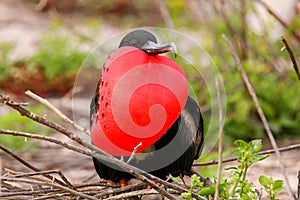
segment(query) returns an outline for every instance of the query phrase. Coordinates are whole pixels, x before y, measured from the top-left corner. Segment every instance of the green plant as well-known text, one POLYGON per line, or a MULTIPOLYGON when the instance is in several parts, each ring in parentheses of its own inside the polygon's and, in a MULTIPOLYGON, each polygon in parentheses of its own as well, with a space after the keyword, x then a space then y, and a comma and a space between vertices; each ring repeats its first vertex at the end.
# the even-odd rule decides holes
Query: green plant
MULTIPOLYGON (((227 178, 221 177, 219 195, 219 199, 225 200, 234 199, 242 199, 253 200, 258 198, 258 195, 252 182, 249 182, 247 178, 247 172, 250 166, 259 161, 266 159, 269 156, 263 155, 258 155, 258 152, 262 149, 262 144, 261 140, 254 140, 248 143, 247 143, 242 140, 237 140, 233 143, 237 146, 234 150, 235 154, 236 154, 239 165, 231 167, 224 169, 230 171, 230 174, 227 178)), ((216 185, 216 180, 214 180, 215 184, 208 186, 203 186, 198 176, 194 175, 190 177, 192 181, 189 192, 185 193, 182 193, 182 197, 189 200, 193 199, 192 192, 196 190, 197 194, 204 196, 214 195, 215 191, 216 185)), ((282 189, 283 182, 280 180, 275 180, 274 182, 272 178, 268 178, 264 176, 260 176, 259 180, 261 184, 270 196, 272 200, 275 199, 275 195, 282 189)))
MULTIPOLYGON (((22 116, 20 116, 20 114, 16 112, 8 112, 8 113, 2 116, 0 116, 0 128, 3 129, 21 131, 25 130, 30 133, 35 133, 38 129, 40 134, 41 129, 41 126, 35 122, 26 118, 22 116)), ((6 148, 17 150, 22 148, 28 144, 29 139, 21 137, 17 137, 9 135, 4 135, 0 134, 1 139, 0 140, 0 144, 5 145, 6 148)), ((44 111, 44 107, 40 106, 30 106, 30 108, 33 112, 38 114, 43 112, 44 111)), ((50 132, 45 129, 46 130, 42 133, 46 134, 50 132)))
POLYGON ((3 42, 5 43, 0 43, 0 78, 6 77, 8 73, 12 66, 11 62, 9 60, 9 55, 14 48, 15 46, 13 43, 9 42, 3 42))
POLYGON ((28 60, 32 67, 38 67, 42 69, 45 73, 47 80, 51 80, 56 76, 60 76, 63 74, 64 76, 69 75, 76 72, 87 55, 87 53, 81 52, 78 49, 80 44, 76 43, 76 39, 71 39, 65 36, 62 36, 50 34, 48 35, 44 35, 41 40, 38 52, 28 60))
POLYGON ((259 181, 260 183, 264 188, 264 189, 269 195, 271 199, 272 200, 276 200, 275 197, 276 194, 284 188, 283 185, 283 181, 281 180, 273 180, 272 177, 267 177, 262 175, 262 176, 259 177, 259 181))
POLYGON ((263 160, 269 156, 263 155, 258 155, 257 153, 261 150, 262 146, 262 144, 261 140, 254 140, 248 143, 245 142, 241 140, 238 140, 233 143, 237 146, 234 150, 235 154, 236 154, 238 163, 240 163, 239 165, 235 167, 231 167, 226 169, 231 171, 231 176, 230 174, 231 179, 228 183, 234 186, 228 191, 230 197, 235 197, 243 199, 256 199, 256 192, 254 188, 252 183, 249 182, 246 178, 247 172, 250 166, 255 163, 259 161, 263 160))
POLYGON ((200 177, 195 174, 194 173, 191 177, 191 185, 189 191, 190 192, 181 193, 181 197, 186 198, 184 199, 190 200, 195 199, 192 197, 192 193, 193 191, 196 187, 200 187, 204 185, 203 184, 200 180, 200 177))

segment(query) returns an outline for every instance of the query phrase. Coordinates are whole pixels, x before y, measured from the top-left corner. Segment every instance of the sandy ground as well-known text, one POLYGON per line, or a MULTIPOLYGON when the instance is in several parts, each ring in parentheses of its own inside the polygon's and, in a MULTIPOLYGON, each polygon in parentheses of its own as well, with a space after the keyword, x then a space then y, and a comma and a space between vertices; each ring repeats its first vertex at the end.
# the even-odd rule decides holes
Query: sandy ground
MULTIPOLYGON (((11 59, 14 59, 28 56, 33 54, 36 50, 38 38, 49 28, 50 20, 52 16, 51 13, 42 13, 34 11, 33 8, 17 0, 2 0, 0 3, 0 42, 6 42, 10 41, 15 43, 16 47, 11 55, 11 59)), ((19 152, 20 156, 29 161, 37 167, 43 170, 58 169, 62 171, 64 175, 68 177, 72 183, 80 183, 93 180, 99 180, 95 172, 90 158, 65 149, 61 147, 44 142, 39 143, 38 150, 30 153, 25 151, 19 152)), ((250 168, 248 175, 249 180, 254 182, 259 189, 258 178, 260 175, 271 176, 275 179, 283 179, 280 169, 279 163, 274 155, 269 158, 256 164, 250 168)), ((293 192, 297 192, 298 183, 297 174, 300 169, 300 149, 297 150, 289 151, 282 154, 287 171, 288 178, 290 182, 293 192)), ((1 157, 2 163, 2 167, 9 168, 18 171, 28 170, 15 160, 5 155, 1 157)), ((118 29, 108 25, 109 28, 102 29, 99 33, 99 39, 95 38, 95 41, 118 32, 118 29)), ((282 199, 287 199, 286 192, 281 192, 277 198, 282 199)), ((293 141, 294 144, 299 143, 300 141, 293 141)), ((58 134, 54 136, 61 138, 58 134)), ((233 162, 228 165, 234 164, 233 162)))

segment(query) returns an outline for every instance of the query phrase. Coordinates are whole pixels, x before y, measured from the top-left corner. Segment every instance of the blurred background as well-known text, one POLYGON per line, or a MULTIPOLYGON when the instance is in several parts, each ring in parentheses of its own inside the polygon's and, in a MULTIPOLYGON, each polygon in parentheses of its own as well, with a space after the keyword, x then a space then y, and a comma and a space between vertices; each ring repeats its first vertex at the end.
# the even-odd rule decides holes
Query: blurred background
MULTIPOLYGON (((234 139, 242 139, 248 141, 259 138, 263 140, 264 149, 271 148, 263 127, 252 100, 248 93, 230 53, 221 36, 225 34, 233 44, 253 85, 270 126, 280 146, 300 143, 300 86, 289 56, 280 40, 281 35, 286 38, 298 62, 300 51, 300 0, 226 0, 146 0, 142 1, 114 0, 93 1, 89 0, 0 0, 0 93, 10 96, 13 100, 31 103, 28 107, 32 112, 43 115, 54 121, 62 121, 45 107, 25 96, 24 92, 29 89, 48 99, 72 119, 72 91, 78 70, 92 49, 115 34, 139 27, 157 27, 173 29, 188 36, 203 47, 217 67, 222 77, 226 95, 226 113, 224 125, 225 149, 232 149, 234 139)), ((61 158, 56 157, 58 150, 51 145, 16 137, 1 135, 0 144, 25 157, 44 169, 61 168, 70 177, 82 181, 81 177, 87 178, 93 170, 90 159, 59 150, 61 158), (66 164, 65 156, 69 158, 66 164)), ((21 116, 4 105, 0 105, 0 128, 49 135, 55 133, 21 116)), ((196 90, 206 124, 210 123, 210 104, 214 106, 203 80, 189 70, 187 74, 190 82, 196 90)), ((293 190, 296 190, 296 167, 299 162, 299 151, 285 154, 286 163, 289 167, 289 177, 293 184, 293 190)), ((279 167, 275 170, 276 159, 274 157, 258 167, 259 170, 266 170, 262 173, 277 177, 280 172, 279 167)), ((212 176, 217 170, 204 167, 201 172, 204 176, 212 176)), ((216 159, 217 153, 212 152, 201 161, 216 159)), ((4 166, 14 166, 14 161, 5 157, 4 166)), ((198 49, 194 49, 190 55, 182 55, 190 58, 197 57, 198 49)), ((87 86, 93 72, 84 74, 87 86)), ((88 64, 95 67, 101 67, 104 63, 92 62, 88 64)), ((80 123, 88 126, 89 118, 82 118, 80 123)), ((250 176, 256 176, 258 171, 254 170, 250 176)), ((82 104, 90 105, 86 100, 82 104)), ((89 86, 94 90, 94 84, 89 86)), ((225 156, 231 153, 226 151, 225 156)))
MULTIPOLYGON (((224 130, 226 144, 230 144, 237 138, 248 140, 256 138, 265 138, 265 133, 253 103, 246 90, 232 57, 220 35, 225 34, 233 43, 245 67, 275 136, 282 141, 292 141, 300 138, 300 87, 289 57, 286 51, 281 51, 282 45, 280 36, 285 35, 297 59, 299 55, 300 35, 299 0, 289 0, 285 1, 275 0, 271 4, 266 1, 254 0, 228 1, 182 0, 150 1, 104 0, 100 2, 89 0, 84 1, 80 0, 59 1, 55 0, 1 0, 0 5, 0 92, 12 95, 24 100, 24 91, 29 89, 47 98, 64 99, 67 103, 76 75, 77 71, 88 54, 96 45, 106 40, 113 35, 133 28, 154 26, 174 29, 190 37, 201 44, 211 57, 221 73, 224 83, 226 95, 226 114, 224 130)), ((35 130, 35 125, 26 122, 15 114, 4 110, 1 114, 0 123, 2 128, 14 129, 20 127, 28 130, 35 130)), ((199 97, 199 103, 203 108, 210 103, 209 94, 203 92, 199 97)), ((195 75, 189 73, 189 80, 194 82, 200 92, 205 90, 204 86, 195 75)), ((45 109, 38 104, 32 108, 42 113, 45 109)), ((204 109, 204 116, 209 116, 209 109, 204 109)), ((103 63, 93 63, 101 66, 103 63)))

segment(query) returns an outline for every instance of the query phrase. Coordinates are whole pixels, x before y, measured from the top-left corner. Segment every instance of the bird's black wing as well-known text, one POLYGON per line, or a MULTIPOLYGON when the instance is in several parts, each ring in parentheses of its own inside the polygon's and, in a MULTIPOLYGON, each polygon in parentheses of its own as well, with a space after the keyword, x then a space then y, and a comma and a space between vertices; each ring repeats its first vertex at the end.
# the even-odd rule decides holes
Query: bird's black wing
MULTIPOLYGON (((192 98, 188 97, 186 104, 180 116, 172 126, 161 139, 154 144, 155 148, 158 150, 162 148, 170 143, 172 147, 172 152, 168 152, 164 155, 165 154, 159 154, 164 157, 161 159, 170 157, 170 153, 181 155, 179 157, 163 169, 174 176, 177 176, 181 174, 185 174, 189 175, 194 160, 199 158, 202 150, 204 138, 203 135, 203 119, 201 114, 200 109, 197 104, 192 98)), ((158 170, 157 174, 160 174, 160 171, 158 170)))
POLYGON ((94 97, 92 99, 90 105, 90 128, 95 120, 97 114, 98 106, 98 101, 99 95, 97 92, 94 97))

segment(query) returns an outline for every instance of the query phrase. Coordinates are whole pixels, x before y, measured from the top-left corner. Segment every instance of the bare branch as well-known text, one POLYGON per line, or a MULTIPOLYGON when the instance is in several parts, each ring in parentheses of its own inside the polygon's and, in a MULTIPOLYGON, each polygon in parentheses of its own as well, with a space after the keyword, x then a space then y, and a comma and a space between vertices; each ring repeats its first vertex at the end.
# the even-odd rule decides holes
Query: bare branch
POLYGON ((286 49, 291 59, 293 66, 294 69, 296 73, 298 79, 300 82, 300 72, 295 58, 293 52, 289 46, 287 41, 284 36, 281 36, 281 40, 284 45, 284 46, 282 50, 285 49, 286 49))
POLYGON ((51 186, 57 188, 58 188, 67 192, 74 195, 84 198, 92 200, 97 200, 99 199, 92 196, 88 195, 87 195, 81 192, 79 192, 75 190, 69 188, 62 185, 56 184, 51 182, 47 182, 34 180, 23 178, 13 178, 9 177, 1 176, 2 181, 15 182, 21 182, 31 184, 40 185, 44 185, 51 186))
MULTIPOLYGON (((214 165, 218 164, 218 161, 216 160, 210 160, 212 161, 202 162, 197 162, 192 165, 194 166, 205 166, 214 165)), ((300 148, 300 144, 293 144, 295 145, 290 145, 286 147, 279 148, 278 150, 281 152, 288 151, 300 148)), ((275 151, 274 149, 271 149, 267 150, 258 152, 258 155, 265 155, 275 153, 275 151)), ((237 157, 231 157, 229 158, 223 159, 222 163, 225 163, 235 161, 237 160, 237 157)))
POLYGON ((130 156, 128 160, 127 159, 127 163, 131 163, 130 162, 133 158, 137 150, 142 146, 142 142, 141 142, 135 147, 134 147, 133 151, 130 156))
MULTIPOLYGON (((23 159, 6 148, 1 145, 0 144, 0 149, 18 161, 23 164, 23 165, 36 172, 40 172, 41 170, 37 168, 23 159)), ((58 183, 65 186, 67 185, 54 177, 47 174, 43 174, 43 176, 44 176, 50 180, 58 183)))
POLYGON ((278 146, 276 140, 275 140, 269 125, 261 107, 259 101, 253 88, 245 72, 240 60, 231 43, 224 34, 222 36, 232 55, 237 65, 237 67, 246 86, 248 91, 254 102, 258 113, 260 117, 265 129, 270 141, 280 163, 281 171, 284 177, 287 186, 287 190, 289 195, 291 199, 296 199, 292 192, 291 187, 286 174, 286 171, 283 160, 282 161, 281 155, 278 149, 278 146))
POLYGON ((35 172, 27 173, 20 173, 16 175, 13 176, 14 178, 27 177, 39 175, 51 174, 54 173, 59 175, 62 179, 63 180, 64 180, 68 187, 72 188, 73 186, 67 178, 63 175, 61 171, 57 170, 48 170, 44 171, 35 172))
POLYGON ((37 95, 29 90, 28 90, 24 93, 27 95, 37 101, 45 105, 53 111, 61 118, 68 123, 69 123, 75 128, 80 131, 84 133, 89 134, 89 131, 88 131, 84 128, 80 126, 70 119, 65 115, 51 103, 48 100, 41 97, 37 95))
MULTIPOLYGON (((289 25, 278 16, 264 1, 260 0, 255 0, 265 7, 268 12, 281 24, 284 28, 289 29, 289 25)), ((291 32, 296 39, 300 42, 300 36, 294 31, 291 32)))
POLYGON ((298 190, 297 195, 298 193, 298 200, 300 197, 300 171, 298 171, 298 190))
POLYGON ((8 135, 17 136, 25 137, 29 138, 42 140, 50 142, 56 144, 60 145, 66 148, 82 154, 87 155, 89 156, 89 152, 88 154, 87 151, 67 143, 63 142, 52 137, 47 136, 39 135, 28 133, 18 131, 6 130, 0 129, 0 134, 4 134, 8 135))
POLYGON ((146 184, 142 182, 143 183, 139 183, 132 185, 127 185, 129 186, 113 189, 109 189, 100 193, 96 195, 96 197, 101 199, 105 197, 106 196, 113 194, 117 194, 126 192, 130 191, 144 188, 147 184, 146 184))
POLYGON ((118 195, 112 196, 114 197, 107 198, 107 200, 113 200, 126 199, 128 198, 137 196, 142 195, 158 194, 159 194, 156 190, 152 189, 145 189, 143 190, 135 191, 124 193, 118 195))
POLYGON ((167 28, 174 29, 174 24, 172 19, 170 15, 165 1, 157 0, 154 1, 157 6, 158 7, 163 19, 165 23, 167 28))
POLYGON ((219 199, 219 191, 221 175, 222 166, 223 150, 223 116, 222 101, 220 91, 220 84, 218 79, 216 79, 216 88, 218 100, 219 118, 219 138, 218 155, 218 161, 217 178, 216 189, 214 199, 215 200, 219 199))
MULTIPOLYGON (((43 117, 37 115, 33 113, 19 105, 17 105, 6 96, 0 95, 0 103, 3 103, 16 110, 22 115, 27 117, 37 122, 53 129, 65 135, 74 141, 87 148, 87 152, 90 156, 94 157, 99 160, 107 162, 111 164, 116 165, 120 167, 137 178, 139 180, 141 180, 149 184, 153 188, 168 198, 172 199, 176 199, 176 197, 160 187, 151 180, 153 180, 170 188, 172 188, 181 192, 186 192, 189 191, 179 186, 160 179, 144 171, 132 166, 125 163, 119 160, 94 146, 89 142, 83 140, 74 133, 66 129, 62 126, 54 122, 50 121, 43 117)), ((204 199, 204 198, 194 193, 193 192, 193 196, 197 199, 204 199)))

